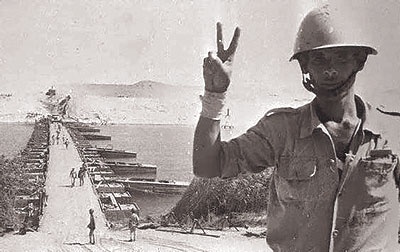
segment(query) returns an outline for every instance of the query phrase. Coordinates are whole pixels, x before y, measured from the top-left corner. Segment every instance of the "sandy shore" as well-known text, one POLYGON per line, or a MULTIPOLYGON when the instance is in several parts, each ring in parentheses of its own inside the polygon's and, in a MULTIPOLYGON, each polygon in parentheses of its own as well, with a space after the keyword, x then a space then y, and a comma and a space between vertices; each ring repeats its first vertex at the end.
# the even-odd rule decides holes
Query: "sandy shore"
MULTIPOLYGON (((240 229, 240 232, 233 229, 227 229, 223 231, 207 231, 207 233, 220 236, 219 238, 196 235, 192 235, 157 231, 152 229, 142 230, 138 230, 136 242, 128 242, 129 234, 129 230, 118 231, 104 230, 96 231, 97 241, 95 245, 89 244, 85 225, 82 225, 77 234, 61 239, 55 239, 55 235, 51 233, 45 233, 39 229, 39 232, 29 232, 25 235, 18 235, 8 234, 0 239, 0 251, 4 252, 37 251, 141 251, 146 252, 167 251, 211 251, 209 252, 226 251, 238 252, 247 251, 272 251, 269 250, 264 238, 247 237, 243 235, 247 231, 259 233, 263 230, 259 228, 240 229)), ((195 230, 195 233, 201 234, 201 230, 195 230)))

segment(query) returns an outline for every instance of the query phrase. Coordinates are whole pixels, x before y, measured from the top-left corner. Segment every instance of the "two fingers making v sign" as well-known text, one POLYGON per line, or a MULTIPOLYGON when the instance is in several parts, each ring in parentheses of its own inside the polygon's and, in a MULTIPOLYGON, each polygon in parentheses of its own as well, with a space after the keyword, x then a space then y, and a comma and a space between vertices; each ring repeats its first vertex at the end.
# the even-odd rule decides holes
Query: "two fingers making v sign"
POLYGON ((205 88, 207 91, 220 93, 226 91, 230 83, 230 79, 232 70, 232 64, 236 50, 238 45, 238 41, 240 36, 240 30, 237 26, 229 46, 225 51, 224 46, 222 32, 222 27, 221 23, 217 23, 217 52, 212 51, 208 53, 208 57, 204 58, 203 65, 203 75, 205 82, 205 88))

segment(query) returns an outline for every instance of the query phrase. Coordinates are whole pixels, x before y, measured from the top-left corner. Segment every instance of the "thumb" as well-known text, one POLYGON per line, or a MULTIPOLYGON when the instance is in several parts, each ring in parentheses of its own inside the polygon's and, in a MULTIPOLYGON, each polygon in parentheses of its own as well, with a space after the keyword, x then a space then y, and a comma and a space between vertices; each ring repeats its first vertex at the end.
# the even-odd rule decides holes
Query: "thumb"
POLYGON ((223 64, 222 60, 218 57, 216 52, 214 51, 212 51, 208 53, 208 58, 214 70, 218 69, 222 69, 223 68, 223 64))

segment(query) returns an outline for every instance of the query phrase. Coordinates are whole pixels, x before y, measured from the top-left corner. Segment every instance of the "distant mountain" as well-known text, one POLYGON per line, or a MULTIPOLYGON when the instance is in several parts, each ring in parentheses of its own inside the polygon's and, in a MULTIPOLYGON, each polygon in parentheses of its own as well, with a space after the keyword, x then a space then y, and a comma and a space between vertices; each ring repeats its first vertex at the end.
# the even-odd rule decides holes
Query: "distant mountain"
POLYGON ((145 81, 141 81, 134 84, 86 84, 80 85, 79 89, 83 89, 88 94, 95 96, 107 97, 134 98, 149 98, 166 99, 171 98, 175 99, 179 97, 185 98, 183 97, 186 95, 190 97, 195 94, 200 94, 202 87, 194 86, 176 86, 147 80, 145 81))
POLYGON ((84 84, 71 86, 71 105, 68 112, 71 117, 85 121, 89 121, 103 123, 124 123, 157 124, 194 124, 199 115, 200 107, 199 95, 203 92, 203 87, 185 86, 177 86, 151 81, 141 81, 134 84, 84 84))

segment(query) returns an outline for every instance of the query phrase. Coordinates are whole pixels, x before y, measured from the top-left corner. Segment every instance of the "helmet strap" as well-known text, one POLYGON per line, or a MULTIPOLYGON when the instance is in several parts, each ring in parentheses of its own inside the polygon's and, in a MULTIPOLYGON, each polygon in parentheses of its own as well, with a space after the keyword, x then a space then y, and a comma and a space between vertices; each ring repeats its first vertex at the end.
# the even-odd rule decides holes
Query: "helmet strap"
POLYGON ((305 73, 303 72, 302 76, 303 78, 302 83, 303 81, 303 86, 310 92, 314 93, 316 95, 321 94, 325 96, 335 96, 342 92, 342 91, 346 89, 351 85, 353 84, 356 75, 358 71, 354 70, 352 73, 342 84, 338 89, 329 91, 330 92, 320 92, 322 91, 315 88, 314 81, 313 82, 312 77, 309 73, 305 73))
POLYGON ((303 85, 306 89, 307 90, 310 92, 315 93, 315 88, 312 81, 310 77, 310 74, 308 73, 304 73, 303 71, 302 76, 302 81, 303 85))

